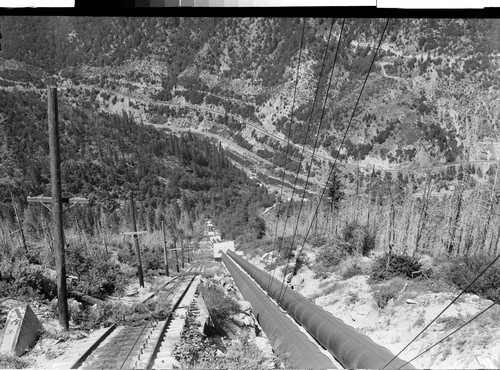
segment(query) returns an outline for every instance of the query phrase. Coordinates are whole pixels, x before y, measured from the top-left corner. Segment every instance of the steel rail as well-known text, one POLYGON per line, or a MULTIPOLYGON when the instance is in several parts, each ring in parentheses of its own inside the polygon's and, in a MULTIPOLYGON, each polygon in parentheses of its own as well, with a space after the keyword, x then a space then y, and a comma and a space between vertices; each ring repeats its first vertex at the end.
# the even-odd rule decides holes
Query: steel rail
MULTIPOLYGON (((146 369, 152 369, 162 343, 165 332, 169 324, 172 319, 173 313, 177 308, 188 291, 192 284, 196 276, 192 276, 183 293, 179 297, 179 298, 172 307, 172 309, 164 323, 162 325, 158 338, 150 355, 147 361, 146 369)), ((181 283, 180 281, 176 288, 176 292, 180 289, 181 283)))
MULTIPOLYGON (((153 353, 149 356, 148 363, 149 366, 151 362, 156 356, 159 348, 166 328, 172 316, 172 313, 180 303, 194 280, 195 276, 191 277, 187 274, 182 276, 177 276, 161 286, 153 295, 140 302, 143 303, 147 301, 157 294, 171 283, 175 283, 171 292, 168 293, 167 298, 172 298, 180 289, 184 281, 183 277, 190 279, 184 290, 184 291, 174 303, 171 311, 164 323, 161 324, 160 334, 157 341, 154 346, 153 353)), ((84 363, 99 347, 106 338, 118 327, 116 322, 111 327, 106 330, 74 363, 70 368, 73 369, 79 369, 84 363)), ((119 359, 122 362, 121 369, 129 359, 130 355, 136 346, 145 330, 151 322, 151 316, 144 325, 138 336, 124 360, 119 359)), ((187 272, 189 273, 193 268, 192 266, 187 272)))
POLYGON ((398 368, 415 369, 412 365, 394 355, 387 349, 377 344, 366 336, 307 299, 292 289, 287 289, 283 292, 281 288, 281 282, 272 277, 269 285, 270 275, 264 271, 260 270, 244 259, 233 252, 228 250, 227 255, 233 259, 245 271, 301 325, 346 368, 382 368, 393 358, 390 368, 398 368))

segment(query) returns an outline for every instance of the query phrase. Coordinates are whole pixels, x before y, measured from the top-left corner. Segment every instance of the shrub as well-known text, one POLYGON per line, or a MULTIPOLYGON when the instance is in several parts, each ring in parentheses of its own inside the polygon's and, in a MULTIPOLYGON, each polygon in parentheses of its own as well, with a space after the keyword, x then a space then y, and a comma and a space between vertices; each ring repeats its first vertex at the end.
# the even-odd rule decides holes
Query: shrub
POLYGON ((376 258, 372 265, 370 277, 370 282, 377 282, 390 279, 394 277, 401 276, 412 279, 418 276, 417 272, 420 272, 421 266, 417 259, 407 255, 393 255, 387 253, 376 258))
POLYGON ((341 231, 343 241, 351 246, 351 250, 349 254, 360 253, 364 256, 367 256, 369 252, 375 248, 375 236, 369 232, 369 230, 366 226, 360 225, 356 222, 351 222, 346 224, 341 231))
POLYGON ((373 291, 373 296, 379 308, 385 308, 387 305, 390 299, 395 299, 398 295, 401 290, 402 290, 403 282, 398 280, 394 280, 389 283, 377 286, 373 291))
POLYGON ((224 354, 217 354, 212 357, 205 357, 204 361, 201 361, 198 368, 213 369, 230 369, 257 370, 267 368, 275 362, 276 362, 277 358, 270 359, 266 358, 265 354, 260 350, 252 339, 248 334, 244 334, 240 339, 232 342, 228 345, 224 354), (268 361, 272 359, 272 363, 268 361))
POLYGON ((348 279, 354 276, 363 274, 363 270, 361 266, 357 263, 355 261, 355 263, 347 267, 345 271, 344 271, 342 275, 343 279, 348 279))
POLYGON ((195 367, 201 361, 214 358, 216 354, 216 348, 210 341, 210 340, 203 336, 196 327, 192 326, 183 331, 180 343, 176 345, 173 353, 176 360, 184 365, 188 365, 190 367, 195 367))
POLYGON ((25 257, 15 256, 11 259, 3 258, 0 264, 0 296, 28 297, 32 298, 34 297, 52 300, 57 294, 57 289, 55 281, 44 275, 42 267, 34 265, 30 265, 28 261, 25 257))
POLYGON ((359 301, 359 297, 358 293, 353 291, 349 291, 347 294, 347 303, 350 304, 354 304, 358 302, 359 301))
POLYGON ((233 315, 240 312, 239 306, 234 299, 226 295, 224 291, 221 287, 212 284, 212 285, 200 285, 200 291, 204 299, 216 330, 223 335, 230 328, 228 319, 233 315))
MULTIPOLYGON (((464 256, 453 258, 444 270, 444 276, 446 281, 456 286, 460 289, 463 289, 474 280, 485 267, 492 258, 491 256, 483 255, 477 255, 473 256, 464 256)), ((496 300, 500 298, 500 287, 498 283, 500 280, 500 264, 496 261, 467 291, 467 292, 476 294, 487 299, 496 300)))
MULTIPOLYGON (((141 258, 145 271, 156 270, 163 270, 165 265, 164 266, 163 252, 159 252, 159 248, 155 250, 155 249, 148 248, 141 252, 141 258)), ((184 253, 187 255, 187 252, 184 253)))
POLYGON ((344 257, 341 249, 334 245, 327 245, 322 247, 316 256, 315 261, 316 262, 315 277, 321 279, 327 278, 333 271, 333 270, 339 263, 344 257))
POLYGON ((314 248, 318 248, 327 244, 327 239, 323 236, 318 234, 314 234, 309 238, 309 242, 312 246, 314 248))
POLYGON ((114 261, 101 249, 97 248, 87 251, 79 246, 70 244, 66 250, 66 257, 68 273, 75 275, 79 278, 74 284, 73 288, 82 293, 99 298, 103 298, 115 292, 124 290, 124 277, 120 271, 120 266, 114 261))

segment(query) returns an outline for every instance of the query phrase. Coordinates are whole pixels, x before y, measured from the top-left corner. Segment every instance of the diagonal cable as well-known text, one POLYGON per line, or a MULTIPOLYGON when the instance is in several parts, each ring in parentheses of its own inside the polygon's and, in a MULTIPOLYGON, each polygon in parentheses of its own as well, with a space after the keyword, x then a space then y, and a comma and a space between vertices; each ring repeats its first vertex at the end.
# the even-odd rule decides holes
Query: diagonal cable
POLYGON ((385 32, 387 28, 389 22, 389 18, 388 18, 382 32, 380 40, 376 49, 372 60, 366 77, 363 84, 359 95, 350 118, 348 125, 345 131, 338 150, 333 164, 331 169, 326 183, 319 198, 318 203, 306 233, 301 249, 303 249, 306 241, 315 219, 317 216, 321 201, 325 194, 328 183, 334 172, 335 168, 339 155, 341 149, 344 143, 353 120, 356 111, 367 81, 371 72, 373 65, 379 50, 384 37, 385 32))
POLYGON ((412 358, 411 360, 407 361, 402 365, 397 369, 401 369, 404 366, 411 363, 414 360, 430 350, 447 339, 480 316, 495 305, 500 303, 500 300, 497 300, 484 309, 465 323, 456 329, 428 348, 412 358))
MULTIPOLYGON (((286 276, 288 269, 288 264, 291 258, 291 251, 293 251, 293 247, 298 228, 301 213, 306 193, 312 167, 314 159, 314 155, 316 151, 320 132, 326 108, 327 103, 332 81, 342 36, 345 23, 345 17, 342 22, 339 38, 337 43, 337 47, 333 63, 326 92, 321 115, 316 134, 315 142, 313 147, 313 151, 310 164, 308 169, 306 181, 301 199, 297 220, 292 238, 290 249, 290 253, 288 253, 288 257, 287 262, 285 266, 285 271, 284 276, 286 276)), ((283 278, 281 290, 283 288, 284 280, 283 278)))
MULTIPOLYGON (((311 120, 309 120, 307 127, 303 145, 300 157, 299 165, 297 166, 297 170, 294 183, 292 190, 291 200, 288 206, 283 229, 282 238, 279 245, 278 255, 275 262, 275 266, 273 270, 272 277, 274 278, 275 273, 279 257, 279 253, 282 245, 287 223, 290 216, 290 212, 294 194, 296 188, 302 162, 303 161, 304 153, 310 128, 311 120)), ((321 80, 326 60, 327 52, 333 26, 335 19, 332 19, 328 41, 326 46, 321 68, 315 93, 313 103, 311 110, 310 117, 312 117, 315 108, 319 90, 321 80)))
POLYGON ((459 295, 452 300, 431 322, 420 331, 409 343, 390 360, 383 368, 385 368, 393 361, 407 348, 426 330, 454 303, 483 275, 500 257, 500 254, 494 258, 482 272, 478 274, 474 280, 461 291, 459 295))
MULTIPOLYGON (((293 122, 294 108, 298 83, 300 67, 303 47, 304 36, 305 30, 306 18, 303 18, 302 34, 301 39, 300 45, 298 62, 297 66, 295 83, 291 108, 290 123, 287 138, 287 144, 286 149, 285 160, 283 168, 283 172, 281 181, 282 183, 281 185, 280 198, 276 215, 276 222, 273 241, 272 247, 272 251, 275 252, 275 248, 276 238, 278 230, 278 222, 280 213, 281 203, 283 198, 284 180, 285 182, 286 168, 288 155, 290 143, 290 139, 292 131, 293 122)), ((270 274, 268 286, 271 282, 271 276, 270 274)), ((278 257, 280 251, 278 249, 278 257)))

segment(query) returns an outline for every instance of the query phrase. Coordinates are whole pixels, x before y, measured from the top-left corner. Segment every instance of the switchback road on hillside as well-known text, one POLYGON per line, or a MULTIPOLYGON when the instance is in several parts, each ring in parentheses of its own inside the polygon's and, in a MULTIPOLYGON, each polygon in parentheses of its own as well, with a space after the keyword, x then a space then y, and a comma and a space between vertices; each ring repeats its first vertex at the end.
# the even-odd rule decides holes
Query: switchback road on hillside
MULTIPOLYGON (((375 166, 360 165, 351 163, 337 162, 339 166, 346 167, 352 169, 362 169, 366 171, 379 170, 385 172, 395 173, 407 171, 422 171, 429 167, 438 168, 444 168, 470 164, 476 164, 497 163, 497 160, 474 160, 465 162, 442 163, 432 164, 425 166, 414 167, 405 165, 398 168, 383 168, 375 166)), ((89 85, 79 85, 78 87, 97 90, 123 97, 146 104, 153 104, 176 107, 184 107, 190 109, 207 112, 219 115, 226 115, 226 112, 190 104, 181 104, 171 103, 149 99, 136 97, 129 94, 122 93, 107 89, 89 85)), ((258 125, 228 112, 227 115, 238 121, 243 123, 279 141, 286 143, 286 140, 268 132, 258 125)), ((315 158, 321 159, 329 162, 333 162, 334 158, 330 156, 325 156, 315 153, 315 158)), ((260 158, 258 160, 266 162, 266 160, 252 152, 240 147, 243 151, 244 149, 254 157, 260 158)), ((231 142, 231 145, 240 146, 235 143, 225 138, 218 137, 220 140, 223 139, 225 143, 231 142)), ((302 151, 301 145, 290 142, 290 144, 302 151)), ((312 150, 306 148, 305 153, 312 156, 312 150)), ((204 135, 209 136, 207 132, 199 130, 197 131, 204 135)), ((169 126, 172 130, 175 126, 169 126)), ((391 76, 386 76, 390 78, 391 76)))

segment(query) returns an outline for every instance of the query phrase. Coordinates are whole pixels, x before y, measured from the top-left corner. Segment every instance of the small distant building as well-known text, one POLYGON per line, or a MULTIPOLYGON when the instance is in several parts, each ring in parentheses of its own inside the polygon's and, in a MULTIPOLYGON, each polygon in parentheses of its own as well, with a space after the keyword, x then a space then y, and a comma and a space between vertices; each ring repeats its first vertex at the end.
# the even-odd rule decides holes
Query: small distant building
POLYGON ((222 256, 222 252, 226 253, 228 250, 235 251, 234 242, 235 241, 226 241, 224 242, 214 243, 213 246, 214 259, 216 260, 220 260, 222 256))

